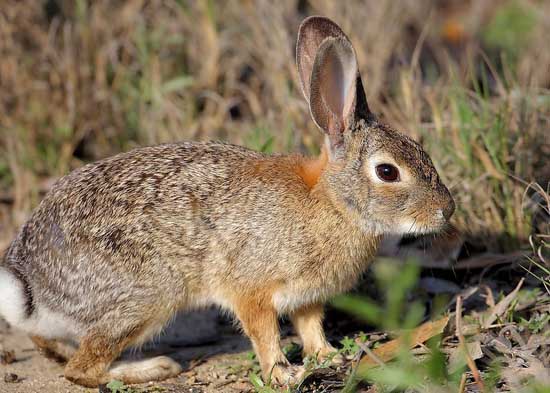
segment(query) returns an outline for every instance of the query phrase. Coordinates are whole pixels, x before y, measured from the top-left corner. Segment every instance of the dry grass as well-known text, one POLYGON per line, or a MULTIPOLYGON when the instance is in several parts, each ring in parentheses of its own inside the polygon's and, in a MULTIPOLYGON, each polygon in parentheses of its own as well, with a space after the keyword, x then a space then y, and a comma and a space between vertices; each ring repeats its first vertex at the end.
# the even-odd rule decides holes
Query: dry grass
POLYGON ((544 185, 550 179, 548 130, 550 121, 550 54, 545 33, 550 26, 550 4, 523 1, 480 3, 447 2, 445 6, 431 1, 304 2, 292 1, 125 1, 11 1, 0 10, 0 183, 2 187, 3 214, 0 223, 6 238, 21 224, 50 181, 85 162, 140 145, 187 139, 223 139, 257 148, 281 151, 296 149, 315 153, 321 137, 310 120, 297 81, 294 62, 294 39, 299 22, 306 14, 328 14, 347 30, 356 46, 371 106, 386 121, 424 141, 458 201, 457 223, 477 235, 482 235, 488 248, 517 247, 527 239, 531 231, 522 200, 526 182, 537 181, 544 185), (506 11, 523 22, 509 28, 506 11))
POLYGON ((457 223, 485 239, 488 248, 519 247, 531 232, 522 201, 525 182, 537 181, 544 185, 550 179, 548 130, 550 119, 550 58, 545 33, 550 26, 550 5, 523 1, 462 4, 450 1, 444 6, 431 1, 304 2, 232 1, 225 2, 193 1, 9 1, 0 12, 0 177, 4 242, 24 220, 52 179, 84 163, 140 145, 187 139, 224 139, 262 149, 282 151, 296 149, 309 153, 316 152, 320 137, 310 119, 296 79, 293 42, 299 22, 306 14, 328 14, 346 29, 355 43, 371 106, 384 119, 425 142, 458 201, 457 223), (515 29, 498 25, 508 11, 522 20, 515 29))

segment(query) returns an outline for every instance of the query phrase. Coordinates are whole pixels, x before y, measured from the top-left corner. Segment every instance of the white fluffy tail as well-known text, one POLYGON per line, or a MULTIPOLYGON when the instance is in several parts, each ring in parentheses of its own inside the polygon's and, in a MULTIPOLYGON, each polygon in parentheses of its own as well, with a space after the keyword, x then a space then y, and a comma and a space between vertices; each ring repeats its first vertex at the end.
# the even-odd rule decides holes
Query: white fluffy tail
POLYGON ((28 300, 23 283, 12 273, 3 267, 0 267, 0 316, 4 318, 11 326, 22 330, 32 335, 40 336, 46 339, 65 339, 77 342, 84 331, 83 327, 70 318, 59 312, 55 312, 40 304, 40 301, 33 302, 33 309, 31 314, 27 311, 28 307, 28 300))
POLYGON ((22 283, 11 272, 0 266, 0 316, 4 318, 10 325, 17 327, 21 326, 27 318, 26 313, 26 305, 27 301, 22 283))

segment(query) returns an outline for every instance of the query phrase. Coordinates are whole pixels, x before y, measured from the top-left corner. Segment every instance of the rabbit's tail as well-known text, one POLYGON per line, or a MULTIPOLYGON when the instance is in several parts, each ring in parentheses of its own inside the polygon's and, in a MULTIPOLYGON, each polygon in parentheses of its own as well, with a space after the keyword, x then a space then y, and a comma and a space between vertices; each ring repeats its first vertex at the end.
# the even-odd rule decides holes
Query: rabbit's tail
POLYGON ((36 302, 30 285, 25 275, 19 272, 16 268, 12 268, 8 265, 0 265, 0 317, 2 317, 12 326, 20 329, 31 335, 35 335, 48 339, 63 339, 78 340, 79 334, 83 327, 73 319, 58 311, 54 311, 43 305, 36 302))
POLYGON ((4 256, 0 265, 0 316, 4 318, 11 325, 18 326, 32 315, 34 311, 34 301, 30 287, 28 283, 22 274, 9 268, 6 262, 6 256, 4 256))

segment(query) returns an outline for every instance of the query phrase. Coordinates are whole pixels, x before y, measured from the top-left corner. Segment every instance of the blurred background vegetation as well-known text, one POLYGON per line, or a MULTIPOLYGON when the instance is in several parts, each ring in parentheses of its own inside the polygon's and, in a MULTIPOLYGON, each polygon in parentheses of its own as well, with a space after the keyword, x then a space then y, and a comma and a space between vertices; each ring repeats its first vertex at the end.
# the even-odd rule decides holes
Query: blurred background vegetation
POLYGON ((295 38, 300 21, 310 14, 328 15, 343 27, 355 45, 371 108, 385 121, 424 143, 457 201, 456 224, 490 251, 509 251, 525 245, 534 230, 532 217, 550 179, 550 54, 548 36, 550 29, 550 2, 519 0, 472 1, 384 0, 361 1, 301 0, 262 1, 154 0, 113 1, 109 0, 2 0, 0 14, 0 249, 4 247, 55 179, 82 164, 139 146, 179 140, 222 139, 268 152, 296 150, 310 155, 317 152, 322 137, 311 120, 298 83, 294 55, 295 38), (529 182, 539 182, 543 193, 526 191, 529 182))

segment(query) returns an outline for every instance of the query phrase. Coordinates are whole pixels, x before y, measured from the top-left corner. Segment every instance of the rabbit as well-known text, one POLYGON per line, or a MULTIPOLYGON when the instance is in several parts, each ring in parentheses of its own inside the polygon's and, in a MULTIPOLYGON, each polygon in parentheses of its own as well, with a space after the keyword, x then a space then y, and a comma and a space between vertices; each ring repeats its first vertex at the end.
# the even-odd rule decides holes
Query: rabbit
POLYGON ((233 313, 251 341, 265 379, 282 385, 296 383, 305 371, 303 366, 289 364, 280 347, 278 317, 288 315, 302 341, 304 355, 327 359, 335 350, 323 334, 323 305, 329 298, 352 288, 369 265, 384 235, 435 233, 444 229, 456 206, 426 152, 410 138, 379 122, 369 109, 352 44, 342 30, 328 18, 316 16, 305 19, 298 30, 297 63, 300 83, 314 121, 326 136, 320 157, 260 153, 232 144, 183 142, 140 148, 84 166, 61 178, 52 188, 11 243, 0 267, 0 313, 10 324, 27 332, 43 354, 66 361, 64 376, 75 383, 92 388, 115 378, 129 384, 174 377, 183 370, 179 364, 166 356, 131 362, 114 362, 125 348, 140 345, 159 332, 177 312, 214 305, 233 313))

